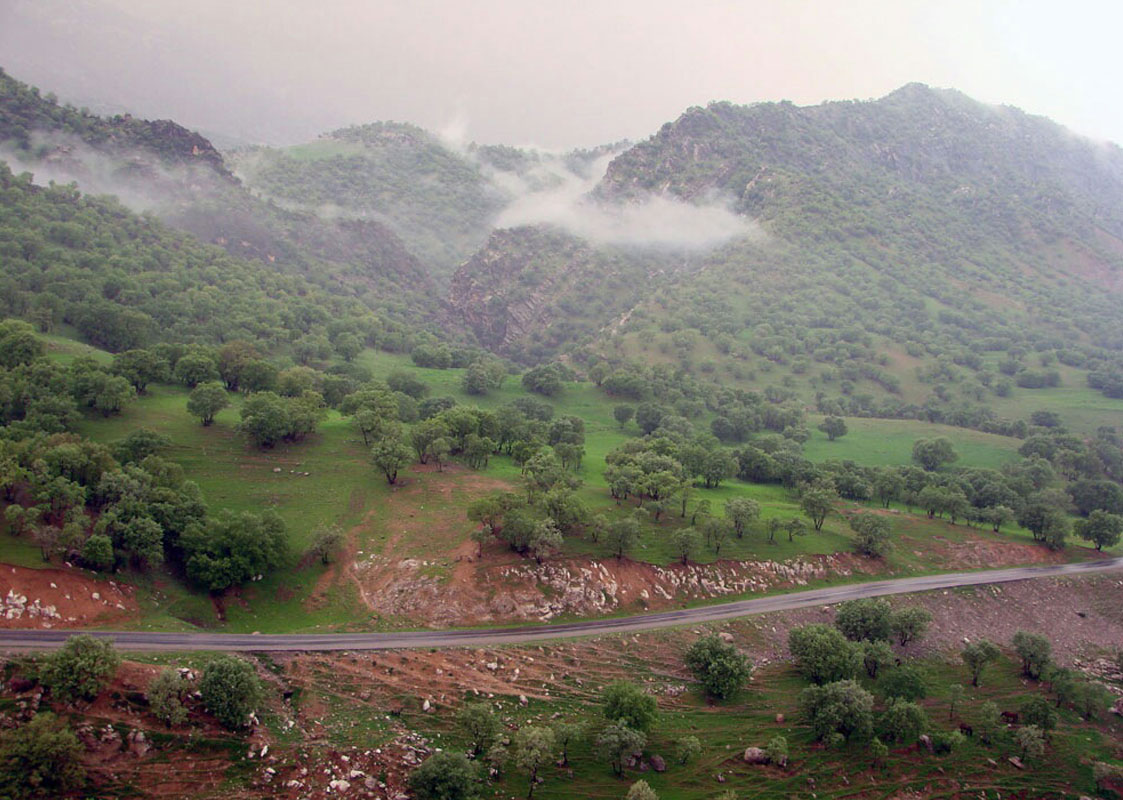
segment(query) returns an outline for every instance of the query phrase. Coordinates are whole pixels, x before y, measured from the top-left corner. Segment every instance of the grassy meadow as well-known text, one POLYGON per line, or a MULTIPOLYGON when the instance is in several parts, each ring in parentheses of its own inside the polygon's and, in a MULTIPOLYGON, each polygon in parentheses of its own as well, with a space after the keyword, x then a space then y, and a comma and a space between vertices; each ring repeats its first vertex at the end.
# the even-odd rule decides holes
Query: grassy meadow
MULTIPOLYGON (((337 525, 350 534, 351 548, 366 554, 430 558, 438 575, 452 567, 452 552, 465 543, 472 528, 463 511, 471 500, 497 488, 519 489, 520 469, 506 456, 493 457, 486 469, 476 473, 456 467, 447 472, 407 470, 399 487, 389 487, 370 462, 358 432, 349 420, 331 410, 316 433, 297 443, 283 443, 264 451, 252 446, 237 431, 241 398, 235 395, 210 427, 203 427, 186 412, 188 389, 156 384, 117 416, 88 415, 79 432, 99 442, 111 443, 142 427, 158 431, 172 441, 166 456, 182 465, 188 478, 198 483, 211 510, 254 511, 276 509, 286 524, 289 543, 286 567, 219 600, 190 590, 180 582, 158 572, 127 577, 143 588, 145 614, 138 626, 167 629, 218 625, 233 631, 356 629, 380 625, 358 598, 357 590, 330 567, 304 557, 318 526, 337 525)), ((837 458, 871 466, 908 463, 915 438, 945 436, 954 442, 961 466, 997 467, 1016 457, 1019 440, 952 427, 902 420, 848 419, 849 434, 831 443, 815 428, 820 418, 807 420, 813 434, 804 451, 814 462, 837 458)), ((569 383, 551 403, 557 415, 576 415, 586 422, 586 454, 578 474, 584 483, 579 495, 592 511, 610 518, 632 513, 633 502, 618 504, 611 499, 603 475, 605 454, 639 432, 633 422, 622 428, 612 417, 613 401, 590 383, 569 383)), ((883 566, 890 575, 949 569, 948 559, 968 543, 1029 544, 1030 536, 1012 526, 999 535, 911 515, 896 507, 891 518, 898 544, 883 566)), ((663 566, 677 560, 670 533, 689 522, 689 509, 705 498, 717 514, 728 499, 747 496, 761 504, 763 520, 802 516, 795 494, 781 487, 730 480, 715 489, 692 489, 686 519, 678 503, 658 522, 648 521, 630 558, 663 566)), ((850 551, 851 533, 844 518, 834 513, 821 530, 790 540, 783 531, 770 543, 761 525, 740 539, 731 536, 719 553, 702 546, 690 559, 700 564, 721 559, 776 561, 850 551)), ((509 376, 500 388, 483 397, 465 394, 461 387, 463 371, 416 368, 407 356, 367 350, 357 360, 380 379, 394 370, 407 370, 425 382, 432 396, 450 396, 460 403, 494 409, 525 394, 517 376, 509 376)), ((0 542, 8 562, 28 566, 42 566, 36 546, 3 533, 0 542)), ((104 359, 107 355, 58 334, 48 338, 51 357, 66 362, 82 354, 104 359)), ((610 558, 609 548, 586 537, 568 537, 562 555, 610 558)), ((1087 549, 1074 544, 1068 548, 1068 558, 1088 558, 1087 549)), ((1098 408, 1092 398, 1073 390, 1071 394, 1098 408)), ((700 427, 708 426, 708 417, 694 421, 700 427)))

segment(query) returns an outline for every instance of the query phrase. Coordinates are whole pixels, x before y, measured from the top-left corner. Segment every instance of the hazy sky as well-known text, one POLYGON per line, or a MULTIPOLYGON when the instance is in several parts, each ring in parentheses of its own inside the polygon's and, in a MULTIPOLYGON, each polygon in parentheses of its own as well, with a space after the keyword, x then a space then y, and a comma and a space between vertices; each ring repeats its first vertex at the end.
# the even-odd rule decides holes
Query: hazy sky
POLYGON ((1123 4, 1116 2, 1009 2, 1005 0, 873 0, 740 2, 639 0, 399 0, 0 0, 0 65, 16 76, 98 109, 130 110, 147 117, 172 117, 189 126, 254 141, 291 142, 349 123, 394 119, 462 135, 470 140, 561 148, 645 137, 686 108, 719 99, 743 103, 787 99, 799 104, 878 97, 911 80, 960 89, 982 101, 1008 103, 1047 116, 1088 135, 1123 142, 1118 36, 1123 26, 1123 4))

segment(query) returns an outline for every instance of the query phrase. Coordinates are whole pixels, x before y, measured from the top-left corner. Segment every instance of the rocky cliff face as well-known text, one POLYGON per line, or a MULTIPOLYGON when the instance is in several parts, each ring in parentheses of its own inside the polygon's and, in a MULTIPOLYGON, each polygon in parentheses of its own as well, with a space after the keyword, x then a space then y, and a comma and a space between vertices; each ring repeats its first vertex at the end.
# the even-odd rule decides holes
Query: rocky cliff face
POLYGON ((592 250, 572 237, 535 228, 524 227, 493 232, 485 246, 455 272, 449 292, 448 305, 453 318, 471 329, 482 346, 501 352, 509 352, 513 344, 535 331, 549 327, 559 312, 556 302, 560 294, 589 270, 593 260, 592 250))
POLYGON ((670 270, 669 257, 664 254, 594 246, 568 234, 544 227, 522 227, 495 231, 485 246, 455 272, 446 304, 447 319, 453 326, 470 328, 480 344, 522 362, 535 363, 553 357, 570 345, 588 340, 650 292, 653 278, 670 270))

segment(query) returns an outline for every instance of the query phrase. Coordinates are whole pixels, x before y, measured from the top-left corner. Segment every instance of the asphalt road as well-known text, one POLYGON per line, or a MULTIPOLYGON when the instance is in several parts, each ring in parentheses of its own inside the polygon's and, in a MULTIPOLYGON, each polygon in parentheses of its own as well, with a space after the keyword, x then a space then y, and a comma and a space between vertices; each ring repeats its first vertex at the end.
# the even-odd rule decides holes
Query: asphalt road
MULTIPOLYGON (((296 634, 243 634, 86 631, 94 636, 112 638, 119 649, 139 651, 171 650, 180 651, 308 651, 379 650, 413 648, 478 647, 546 641, 554 639, 633 632, 712 622, 760 613, 834 604, 847 600, 1068 575, 1077 575, 1123 569, 1123 557, 1073 564, 944 574, 837 586, 643 615, 522 627, 376 633, 296 634)), ((0 629, 0 650, 55 648, 76 631, 0 629)))

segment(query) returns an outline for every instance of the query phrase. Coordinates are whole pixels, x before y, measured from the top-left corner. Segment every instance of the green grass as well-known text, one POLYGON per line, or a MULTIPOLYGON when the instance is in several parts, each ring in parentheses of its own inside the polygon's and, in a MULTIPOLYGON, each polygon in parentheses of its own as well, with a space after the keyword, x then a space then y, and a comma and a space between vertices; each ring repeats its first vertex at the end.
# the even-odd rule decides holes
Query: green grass
MULTIPOLYGON (((368 461, 365 447, 350 421, 331 411, 316 433, 303 441, 259 451, 237 433, 240 396, 206 429, 186 413, 186 388, 154 385, 117 417, 88 416, 79 431, 97 441, 111 443, 142 427, 158 430, 173 442, 166 455, 183 466, 188 478, 198 483, 210 508, 257 512, 273 507, 286 523, 289 546, 285 566, 264 580, 230 593, 223 601, 226 630, 268 632, 359 629, 392 624, 392 620, 374 619, 348 580, 326 580, 324 566, 300 561, 318 525, 335 524, 358 533, 354 546, 368 553, 382 552, 393 538, 393 556, 432 558, 434 575, 439 578, 453 568, 452 551, 467 539, 471 526, 463 512, 468 502, 495 481, 518 487, 521 473, 508 457, 494 457, 485 471, 441 475, 409 472, 405 486, 391 490, 368 461), (405 517, 407 536, 391 536, 405 517)), ((720 559, 778 561, 850 551, 852 535, 843 517, 832 515, 820 532, 790 540, 782 533, 769 544, 762 523, 773 517, 785 519, 801 515, 795 495, 784 488, 730 480, 713 490, 693 489, 689 507, 706 497, 717 514, 731 497, 749 497, 761 505, 763 521, 741 539, 730 538, 719 553, 703 546, 690 560, 705 563, 720 559)), ((806 449, 811 459, 849 459, 868 465, 907 463, 914 439, 943 434, 952 439, 965 466, 998 466, 1015 456, 1017 440, 965 430, 908 421, 854 419, 848 435, 832 443, 816 430, 806 449)), ((551 402, 556 414, 580 416, 586 423, 586 455, 578 474, 584 483, 579 495, 593 512, 613 516, 631 513, 631 502, 618 506, 610 497, 603 476, 605 454, 639 432, 633 423, 622 429, 612 417, 613 402, 590 383, 570 383, 551 402)), ((901 575, 947 568, 946 555, 968 539, 985 538, 1004 543, 1029 543, 1029 535, 1019 530, 996 535, 903 514, 891 517, 898 546, 885 564, 888 573, 901 575)), ((188 625, 220 626, 211 599, 155 572, 130 578, 142 589, 144 616, 136 625, 156 629, 181 629, 188 625)), ((452 396, 458 403, 494 409, 525 394, 516 376, 509 376, 500 389, 480 398, 461 391, 462 370, 417 369, 406 356, 367 350, 357 359, 379 379, 396 369, 409 370, 430 386, 430 396, 452 396)), ((677 560, 670 533, 686 523, 677 504, 657 523, 647 524, 629 558, 661 565, 677 560)), ((568 537, 562 554, 610 559, 609 548, 586 537, 568 537)), ((42 565, 35 546, 6 536, 0 543, 12 562, 42 565)), ((51 349, 60 359, 76 354, 66 338, 53 337, 51 349)), ((1069 558, 1087 558, 1084 548, 1071 547, 1069 558)))
POLYGON ((1008 417, 1028 419, 1034 411, 1045 410, 1057 411, 1066 427, 1075 432, 1092 435, 1101 426, 1119 427, 1123 422, 1123 400, 1106 397, 1099 392, 1086 386, 1081 373, 1074 375, 1070 367, 1064 375, 1064 385, 1054 388, 1033 390, 1016 388, 1009 398, 998 400, 995 404, 996 411, 1008 417))
POLYGON ((76 339, 77 332, 67 326, 60 326, 58 333, 38 335, 46 344, 46 354, 49 359, 65 365, 70 363, 80 356, 92 358, 99 363, 104 365, 112 362, 112 354, 84 343, 76 339))
POLYGON ((302 547, 309 545, 312 530, 321 523, 354 524, 376 494, 383 491, 372 467, 367 465, 365 449, 350 423, 333 411, 315 433, 299 443, 282 443, 269 450, 256 449, 235 431, 241 398, 232 397, 232 406, 222 411, 212 426, 204 427, 186 412, 187 389, 155 385, 120 415, 106 420, 90 417, 79 430, 93 440, 109 443, 120 439, 139 427, 151 428, 170 438, 173 444, 164 454, 182 465, 190 479, 198 483, 211 507, 258 512, 268 507, 275 508, 285 521, 295 546, 302 547))
MULTIPOLYGON (((366 462, 365 450, 348 422, 333 412, 315 434, 303 442, 279 445, 271 450, 257 450, 235 431, 238 403, 220 413, 212 426, 205 428, 185 412, 187 390, 178 387, 154 386, 120 415, 106 420, 91 417, 80 428, 82 433, 97 441, 114 442, 139 427, 151 428, 169 437, 173 443, 165 455, 183 465, 188 478, 198 483, 210 508, 257 512, 273 507, 286 523, 289 545, 287 566, 261 582, 251 584, 226 603, 227 626, 234 631, 273 631, 341 626, 360 620, 355 598, 342 594, 311 610, 304 603, 324 569, 317 563, 298 569, 299 556, 307 549, 316 526, 333 523, 349 529, 386 493, 385 485, 366 462)), ((206 612, 194 595, 168 587, 171 606, 164 610, 174 617, 197 619, 206 612)), ((145 623, 161 625, 160 617, 145 623)))
POLYGON ((961 428, 918 421, 856 418, 846 418, 848 433, 832 442, 817 427, 823 417, 813 416, 808 418, 808 426, 812 431, 812 438, 805 444, 804 455, 813 462, 820 462, 831 459, 850 460, 865 466, 890 466, 910 463, 913 443, 918 439, 925 438, 945 437, 951 440, 959 456, 954 466, 997 468, 1018 458, 1017 451, 1022 442, 1018 439, 961 428))
POLYGON ((34 569, 49 568, 50 564, 43 561, 39 547, 32 542, 29 537, 16 537, 10 533, 6 524, 0 519, 0 559, 4 563, 34 569))

